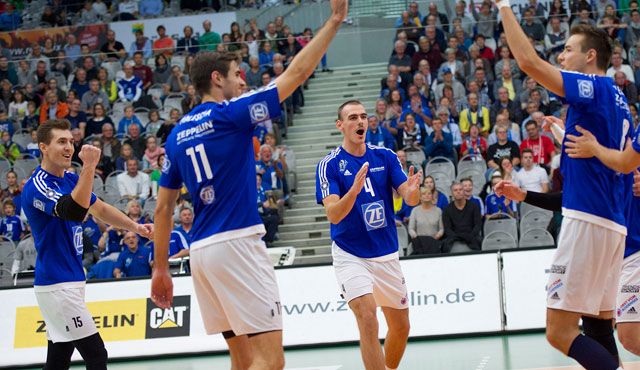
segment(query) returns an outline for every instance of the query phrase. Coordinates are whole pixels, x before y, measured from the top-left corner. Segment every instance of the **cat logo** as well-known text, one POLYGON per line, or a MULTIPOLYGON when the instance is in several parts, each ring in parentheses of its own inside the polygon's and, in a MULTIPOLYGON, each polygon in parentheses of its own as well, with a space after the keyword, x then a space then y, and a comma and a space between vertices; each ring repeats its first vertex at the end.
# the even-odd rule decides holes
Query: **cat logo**
POLYGON ((172 307, 165 309, 159 308, 153 303, 151 299, 147 299, 147 322, 145 338, 160 338, 184 336, 189 336, 190 330, 190 295, 174 297, 172 307))

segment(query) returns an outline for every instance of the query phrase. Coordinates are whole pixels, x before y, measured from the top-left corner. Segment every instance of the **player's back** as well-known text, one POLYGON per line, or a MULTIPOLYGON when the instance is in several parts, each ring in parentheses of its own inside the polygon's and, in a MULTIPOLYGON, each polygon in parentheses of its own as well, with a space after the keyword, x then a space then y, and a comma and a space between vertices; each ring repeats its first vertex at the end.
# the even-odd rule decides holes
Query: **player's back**
POLYGON ((220 103, 206 102, 199 105, 181 119, 180 124, 173 129, 167 140, 165 163, 160 183, 161 186, 178 189, 183 181, 191 195, 194 208, 194 224, 190 234, 193 248, 198 248, 204 238, 209 243, 232 239, 264 232, 264 228, 256 206, 256 173, 252 139, 256 110, 260 110, 261 118, 268 118, 279 114, 279 102, 276 88, 274 84, 265 90, 220 103))
MULTIPOLYGON (((606 147, 619 150, 623 148, 630 131, 631 118, 626 98, 611 78, 563 71, 565 98, 570 105, 566 121, 566 134, 580 135, 575 127, 578 125, 592 132, 600 144, 606 147)), ((563 187, 564 191, 563 202, 564 215, 590 222, 621 232, 625 230, 625 189, 623 176, 608 168, 596 158, 584 159, 572 159, 565 154, 563 145, 561 161, 561 172, 563 176, 563 187)))
POLYGON ((54 208, 57 201, 63 194, 70 194, 77 183, 77 175, 66 172, 63 178, 57 177, 38 167, 26 183, 23 189, 22 196, 25 200, 23 208, 31 229, 37 254, 34 286, 46 286, 60 283, 85 281, 85 277, 82 262, 83 247, 82 240, 82 226, 81 222, 66 221, 54 215, 54 208))

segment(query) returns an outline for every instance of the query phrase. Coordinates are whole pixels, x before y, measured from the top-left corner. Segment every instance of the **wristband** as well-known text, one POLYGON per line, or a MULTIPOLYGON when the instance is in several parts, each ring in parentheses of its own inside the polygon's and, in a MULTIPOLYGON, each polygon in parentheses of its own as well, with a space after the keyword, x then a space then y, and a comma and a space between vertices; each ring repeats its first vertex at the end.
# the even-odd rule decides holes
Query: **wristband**
POLYGON ((510 4, 509 0, 500 0, 496 2, 496 7, 497 5, 498 9, 501 9, 505 7, 509 7, 510 9, 510 4))

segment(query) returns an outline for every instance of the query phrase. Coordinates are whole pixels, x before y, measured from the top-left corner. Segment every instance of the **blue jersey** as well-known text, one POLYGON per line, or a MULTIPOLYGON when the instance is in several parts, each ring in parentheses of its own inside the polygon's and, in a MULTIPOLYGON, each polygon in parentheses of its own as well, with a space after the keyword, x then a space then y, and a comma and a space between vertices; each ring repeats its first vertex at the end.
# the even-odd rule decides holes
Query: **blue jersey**
POLYGON ((361 157, 352 156, 341 147, 337 148, 318 163, 316 174, 316 199, 318 204, 322 204, 323 199, 333 194, 343 197, 349 190, 353 184, 355 176, 365 162, 369 163, 368 174, 362 191, 358 194, 352 209, 343 220, 336 225, 331 224, 331 238, 340 248, 353 255, 363 258, 373 258, 387 255, 398 251, 397 231, 395 225, 392 189, 396 189, 408 180, 395 153, 388 149, 367 144, 365 154, 361 157))
MULTIPOLYGON (((168 257, 172 256, 176 254, 182 250, 189 249, 189 245, 188 240, 182 233, 176 230, 172 230, 171 232, 169 245, 168 252, 168 257)), ((149 258, 151 261, 154 260, 154 246, 151 242, 149 246, 150 250, 150 256, 149 258)))
MULTIPOLYGON (((637 221, 640 219, 640 197, 637 197, 632 194, 633 173, 627 176, 627 192, 628 196, 627 207, 627 233, 625 245, 625 252, 624 256, 625 258, 636 253, 636 252, 640 251, 640 222, 637 221)), ((633 149, 640 154, 640 129, 637 129, 634 136, 632 144, 633 149)))
MULTIPOLYGON (((575 128, 579 125, 592 133, 601 145, 612 149, 621 150, 624 146, 630 130, 632 121, 626 98, 622 92, 609 77, 561 71, 564 84, 565 100, 570 106, 567 114, 566 125, 566 134, 580 135, 575 128)), ((607 167, 598 158, 580 159, 571 159, 565 152, 563 144, 560 170, 564 178, 563 188, 565 189, 562 203, 564 215, 599 225, 622 233, 626 233, 625 222, 625 192, 624 177, 607 167)))
POLYGON ((486 214, 490 215, 495 214, 501 212, 508 213, 510 209, 513 213, 517 212, 517 207, 515 202, 511 201, 508 206, 504 204, 506 199, 504 195, 499 197, 494 193, 487 195, 486 202, 486 214))
POLYGON ((139 246, 134 253, 127 246, 119 255, 115 267, 119 269, 124 275, 124 276, 131 277, 147 276, 151 274, 150 259, 150 249, 143 246, 139 246))
POLYGON ((278 166, 278 169, 283 170, 282 164, 279 162, 275 164, 272 160, 269 164, 262 161, 258 161, 256 164, 256 170, 259 170, 260 172, 265 171, 262 174, 262 185, 265 191, 270 191, 275 190, 282 189, 282 181, 277 175, 275 166, 278 166))
POLYGON ((19 217, 14 215, 15 216, 10 216, 4 217, 0 223, 0 234, 4 235, 5 237, 14 241, 19 241, 22 233, 24 229, 24 226, 22 222, 19 217))
MULTIPOLYGON (((52 175, 38 166, 25 185, 22 194, 24 199, 23 208, 33 234, 37 255, 34 286, 44 286, 61 283, 85 281, 85 275, 82 262, 83 249, 82 234, 82 223, 63 220, 55 215, 55 205, 62 195, 70 194, 78 182, 78 175, 66 171, 63 178, 52 175)), ((92 192, 90 204, 96 202, 96 196, 92 192)))
POLYGON ((159 186, 172 189, 180 189, 183 182, 192 196, 195 217, 193 227, 190 232, 192 247, 197 247, 200 241, 215 242, 264 233, 264 227, 256 206, 256 166, 253 149, 253 133, 255 125, 280 116, 280 104, 276 86, 272 83, 266 87, 221 103, 206 102, 199 105, 181 119, 180 124, 173 129, 166 142, 166 155, 159 186))
POLYGON ((98 225, 93 218, 93 216, 89 216, 83 224, 83 230, 85 234, 91 239, 95 247, 97 247, 102 233, 98 225))

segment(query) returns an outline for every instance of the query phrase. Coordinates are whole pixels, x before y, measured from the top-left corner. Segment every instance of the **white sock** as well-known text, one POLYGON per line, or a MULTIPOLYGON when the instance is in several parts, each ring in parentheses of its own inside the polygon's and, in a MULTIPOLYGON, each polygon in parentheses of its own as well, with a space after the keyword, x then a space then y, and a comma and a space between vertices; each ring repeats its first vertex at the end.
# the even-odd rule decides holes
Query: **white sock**
POLYGON ((386 366, 385 365, 385 369, 388 370, 398 370, 396 369, 390 368, 386 366))

